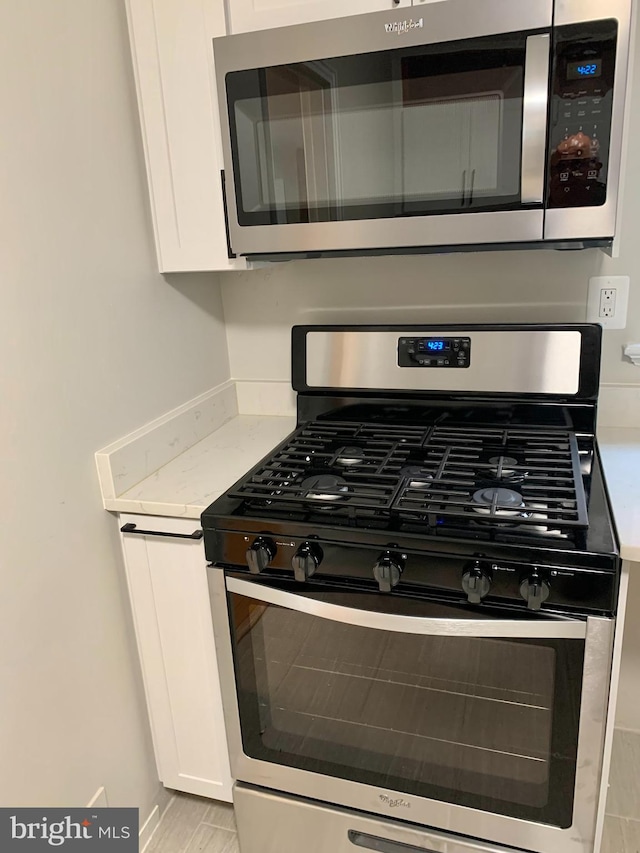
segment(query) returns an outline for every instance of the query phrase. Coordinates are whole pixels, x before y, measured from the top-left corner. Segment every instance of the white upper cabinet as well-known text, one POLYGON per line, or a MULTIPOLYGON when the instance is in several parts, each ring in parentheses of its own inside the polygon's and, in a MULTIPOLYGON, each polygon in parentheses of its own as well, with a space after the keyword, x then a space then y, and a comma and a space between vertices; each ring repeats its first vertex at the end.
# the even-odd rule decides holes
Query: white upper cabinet
POLYGON ((128 18, 159 268, 161 272, 226 270, 247 268, 244 259, 230 260, 228 256, 221 183, 222 155, 212 48, 212 38, 226 33, 224 0, 126 0, 128 18))
POLYGON ((252 31, 303 23, 318 20, 336 18, 363 13, 388 10, 392 12, 403 6, 411 6, 411 0, 350 0, 229 0, 230 30, 233 33, 252 31))

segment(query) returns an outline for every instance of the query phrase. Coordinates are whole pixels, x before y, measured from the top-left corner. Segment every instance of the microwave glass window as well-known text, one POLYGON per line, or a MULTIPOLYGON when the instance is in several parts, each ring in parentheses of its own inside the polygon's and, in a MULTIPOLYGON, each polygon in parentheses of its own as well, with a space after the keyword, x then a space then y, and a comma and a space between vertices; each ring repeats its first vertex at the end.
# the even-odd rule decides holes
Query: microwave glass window
POLYGON ((525 47, 527 36, 518 34, 435 46, 397 49, 370 54, 229 73, 226 79, 240 225, 259 225, 392 217, 433 213, 519 208, 525 47))
MULTIPOLYGON (((230 593, 236 678, 244 753, 253 758, 368 784, 378 788, 437 799, 509 816, 566 827, 571 824, 584 648, 583 640, 545 640, 412 635, 331 621, 230 593)), ((372 593, 323 592, 315 596, 339 605, 371 607, 372 593)), ((413 616, 424 603, 406 602, 413 616)))

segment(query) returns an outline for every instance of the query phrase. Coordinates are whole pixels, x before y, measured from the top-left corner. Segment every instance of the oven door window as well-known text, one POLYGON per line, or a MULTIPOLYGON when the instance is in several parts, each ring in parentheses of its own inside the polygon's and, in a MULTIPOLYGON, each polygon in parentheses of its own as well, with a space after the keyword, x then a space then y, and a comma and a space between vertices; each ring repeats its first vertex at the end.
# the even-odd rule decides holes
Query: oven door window
MULTIPOLYGON (((245 754, 256 759, 401 792, 560 827, 570 827, 572 820, 584 648, 583 639, 529 639, 415 635, 347 624, 229 593, 241 734, 245 754)), ((360 592, 312 592, 313 598, 333 604, 370 609, 391 605, 408 615, 433 615, 433 603, 360 592)), ((463 608, 435 604, 444 618, 459 618, 463 608)))
POLYGON ((429 214, 520 208, 524 84, 527 32, 464 41, 406 48, 228 73, 226 83, 239 225, 243 226, 400 217, 429 214))

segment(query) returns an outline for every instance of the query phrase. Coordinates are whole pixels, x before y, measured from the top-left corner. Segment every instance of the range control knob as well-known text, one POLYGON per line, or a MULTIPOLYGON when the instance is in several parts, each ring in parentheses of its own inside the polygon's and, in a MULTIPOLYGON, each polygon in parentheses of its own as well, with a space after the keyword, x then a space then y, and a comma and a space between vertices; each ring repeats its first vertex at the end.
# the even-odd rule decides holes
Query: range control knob
POLYGON ((482 600, 490 591, 492 580, 490 569, 486 564, 476 561, 465 568, 462 577, 462 587, 470 604, 480 604, 482 600))
POLYGON ((296 581, 305 582, 314 574, 322 559, 323 555, 321 548, 314 543, 304 542, 298 549, 292 559, 292 565, 296 581))
POLYGON ((379 586, 381 592, 389 593, 399 582, 402 573, 404 569, 405 558, 401 555, 390 551, 385 551, 380 556, 373 569, 373 575, 379 586))
POLYGON ((271 540, 263 537, 257 537, 246 552, 246 559, 249 569, 252 574, 258 574, 263 571, 274 557, 276 553, 276 546, 271 540))
POLYGON ((543 602, 549 597, 550 591, 550 584, 535 571, 522 581, 520 585, 520 593, 522 597, 527 603, 528 609, 536 611, 540 609, 543 602))

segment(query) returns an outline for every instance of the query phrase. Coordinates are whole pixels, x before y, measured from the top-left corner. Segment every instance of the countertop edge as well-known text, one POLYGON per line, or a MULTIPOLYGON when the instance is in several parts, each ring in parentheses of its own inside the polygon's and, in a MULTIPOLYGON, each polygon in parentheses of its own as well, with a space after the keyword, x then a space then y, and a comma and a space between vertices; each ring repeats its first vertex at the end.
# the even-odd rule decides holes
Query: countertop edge
POLYGON ((598 447, 612 512, 617 533, 621 558, 630 562, 640 562, 640 428, 631 426, 607 426, 599 426, 597 435, 598 447))
MULTIPOLYGON (((205 507, 148 501, 139 501, 115 498, 104 501, 104 508, 109 511, 120 514, 146 515, 177 519, 177 518, 192 519, 198 521, 205 507)), ((220 496, 216 494, 212 500, 220 496)))

